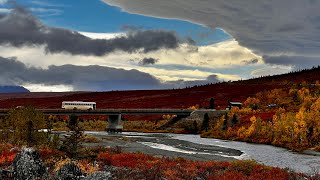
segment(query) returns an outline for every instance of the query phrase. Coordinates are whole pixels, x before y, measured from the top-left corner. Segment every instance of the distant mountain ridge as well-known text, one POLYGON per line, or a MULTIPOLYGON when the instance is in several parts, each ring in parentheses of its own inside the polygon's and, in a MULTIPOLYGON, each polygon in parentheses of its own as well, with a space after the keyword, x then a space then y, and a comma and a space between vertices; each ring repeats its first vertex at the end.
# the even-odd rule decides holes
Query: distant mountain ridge
POLYGON ((17 93, 30 92, 29 90, 21 86, 0 86, 0 93, 17 93))

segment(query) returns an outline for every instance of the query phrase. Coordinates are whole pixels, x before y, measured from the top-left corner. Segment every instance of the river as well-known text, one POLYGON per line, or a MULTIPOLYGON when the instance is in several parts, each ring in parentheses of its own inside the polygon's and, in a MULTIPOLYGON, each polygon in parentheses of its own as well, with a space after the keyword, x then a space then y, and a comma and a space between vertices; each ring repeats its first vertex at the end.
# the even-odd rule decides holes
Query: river
POLYGON ((284 168, 288 168, 296 172, 311 173, 320 172, 320 156, 315 156, 297 153, 288 150, 283 148, 276 147, 269 145, 253 144, 249 143, 216 139, 202 138, 198 135, 171 134, 163 133, 146 133, 124 132, 120 134, 115 134, 111 135, 105 132, 93 132, 87 131, 86 134, 94 135, 102 140, 98 145, 107 146, 120 146, 124 151, 137 152, 142 152, 153 155, 175 157, 181 157, 196 160, 216 160, 221 161, 239 159, 251 159, 266 165, 284 168))

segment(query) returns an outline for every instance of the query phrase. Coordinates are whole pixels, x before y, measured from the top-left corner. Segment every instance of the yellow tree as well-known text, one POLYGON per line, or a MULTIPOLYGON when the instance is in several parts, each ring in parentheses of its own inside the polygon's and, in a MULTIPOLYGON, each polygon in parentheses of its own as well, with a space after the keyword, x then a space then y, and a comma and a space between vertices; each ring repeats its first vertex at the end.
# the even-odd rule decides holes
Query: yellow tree
POLYGON ((253 116, 250 118, 251 124, 247 131, 247 137, 252 137, 256 132, 256 126, 257 118, 254 116, 253 116))
POLYGON ((242 126, 238 129, 237 134, 238 138, 242 139, 240 140, 245 140, 247 137, 247 132, 246 134, 247 131, 245 127, 243 126, 242 126))
POLYGON ((298 96, 298 98, 302 104, 304 102, 305 98, 310 96, 310 90, 306 88, 301 88, 303 89, 298 90, 297 94, 298 96))
POLYGON ((294 123, 295 114, 293 113, 284 113, 286 112, 280 113, 282 110, 281 108, 279 113, 278 111, 273 117, 272 124, 273 122, 272 132, 273 130, 273 141, 272 143, 276 145, 280 145, 282 146, 284 145, 290 147, 292 143, 294 140, 294 127, 293 123, 294 123))
POLYGON ((211 131, 211 133, 214 137, 219 138, 224 137, 225 133, 223 129, 225 118, 224 114, 223 116, 222 116, 218 119, 216 123, 213 127, 211 131))
POLYGON ((309 141, 310 145, 316 145, 320 144, 320 106, 320 98, 318 98, 312 105, 308 114, 306 122, 307 122, 307 138, 309 141))
POLYGON ((310 109, 312 111, 319 112, 320 110, 320 96, 312 105, 310 109))
POLYGON ((228 115, 227 119, 229 117, 233 117, 234 114, 236 114, 236 115, 240 113, 240 111, 239 107, 232 107, 232 109, 228 112, 227 117, 228 115))
POLYGON ((259 117, 257 118, 254 116, 253 116, 250 118, 251 124, 247 131, 247 137, 255 137, 259 136, 261 129, 261 119, 259 117))
POLYGON ((258 108, 260 104, 260 100, 256 98, 252 97, 248 97, 246 101, 244 102, 244 106, 247 107, 248 107, 255 110, 258 109, 258 108))
POLYGON ((294 136, 297 141, 299 145, 306 145, 307 143, 307 127, 305 119, 306 119, 306 110, 303 106, 296 115, 294 125, 294 136))
POLYGON ((260 92, 256 94, 256 98, 259 99, 260 103, 263 105, 268 105, 269 101, 268 103, 268 93, 270 92, 266 91, 261 91, 263 92, 260 92))
POLYGON ((289 94, 292 98, 294 102, 299 102, 298 93, 298 89, 292 88, 289 90, 289 94))
POLYGON ((287 95, 287 92, 283 91, 285 90, 279 89, 274 89, 269 92, 267 94, 268 103, 272 103, 281 104, 282 100, 283 102, 284 97, 288 96, 287 95))
POLYGON ((317 88, 320 88, 320 84, 319 80, 316 80, 315 85, 317 88))

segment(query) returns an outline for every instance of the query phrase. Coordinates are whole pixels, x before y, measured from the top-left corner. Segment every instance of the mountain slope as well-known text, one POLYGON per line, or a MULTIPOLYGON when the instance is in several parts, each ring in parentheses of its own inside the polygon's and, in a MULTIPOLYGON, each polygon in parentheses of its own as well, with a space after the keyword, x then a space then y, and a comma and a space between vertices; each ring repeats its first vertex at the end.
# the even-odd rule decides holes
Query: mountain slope
POLYGON ((0 93, 21 93, 30 92, 29 90, 21 86, 0 86, 0 93))

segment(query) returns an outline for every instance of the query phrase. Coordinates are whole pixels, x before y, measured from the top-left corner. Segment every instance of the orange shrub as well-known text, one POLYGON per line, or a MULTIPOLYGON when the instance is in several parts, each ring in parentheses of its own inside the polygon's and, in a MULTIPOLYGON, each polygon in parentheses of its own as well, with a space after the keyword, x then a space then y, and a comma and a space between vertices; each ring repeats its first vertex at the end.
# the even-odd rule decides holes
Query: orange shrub
POLYGON ((16 151, 12 150, 11 150, 14 146, 10 144, 1 144, 0 147, 0 167, 3 166, 11 165, 11 164, 13 161, 17 153, 16 151))
POLYGON ((4 151, 6 152, 2 152, 0 155, 0 167, 3 166, 11 165, 17 153, 16 152, 4 151))
POLYGON ((84 172, 87 174, 91 174, 99 170, 99 168, 98 164, 94 164, 92 163, 88 160, 82 160, 78 161, 76 165, 84 172))

